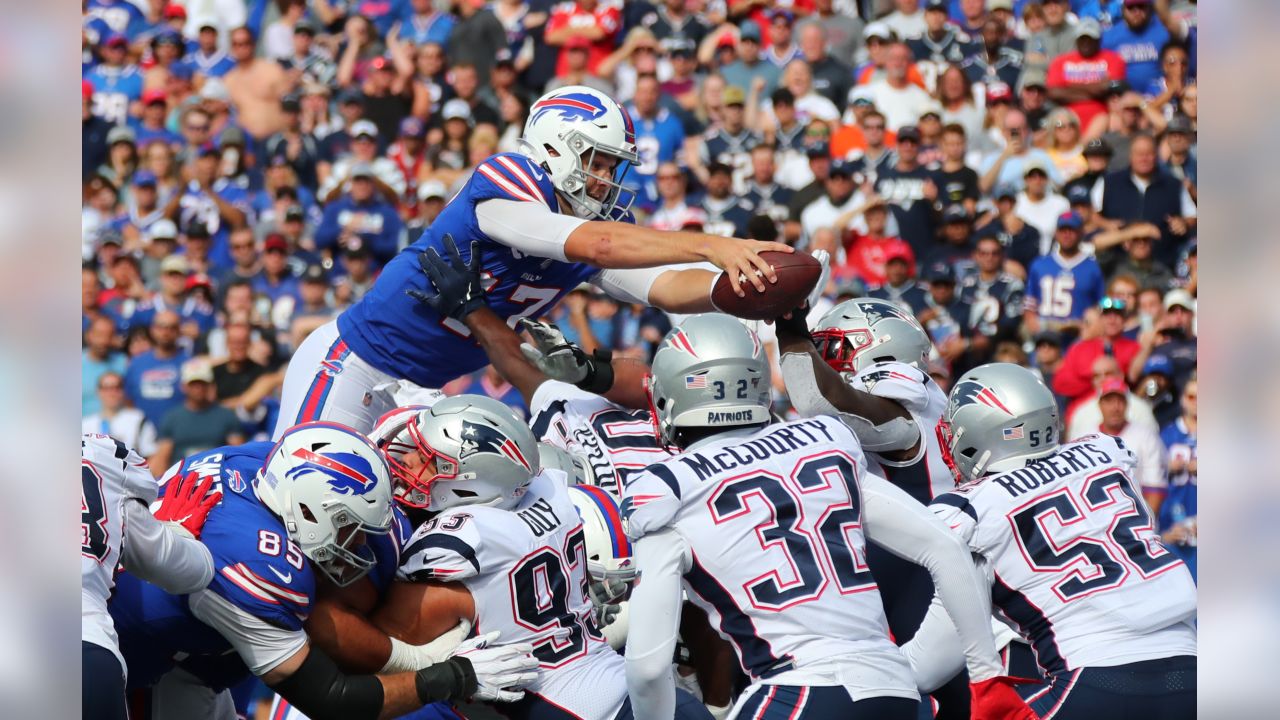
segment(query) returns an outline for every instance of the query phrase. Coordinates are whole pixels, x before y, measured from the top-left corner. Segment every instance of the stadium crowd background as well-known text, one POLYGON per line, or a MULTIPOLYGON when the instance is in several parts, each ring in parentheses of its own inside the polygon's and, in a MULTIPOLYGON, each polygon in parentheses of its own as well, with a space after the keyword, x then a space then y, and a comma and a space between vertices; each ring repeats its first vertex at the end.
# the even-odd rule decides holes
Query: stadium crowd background
MULTIPOLYGON (((547 90, 580 83, 614 94, 634 117, 640 162, 628 175, 641 223, 786 242, 832 253, 833 277, 812 319, 841 299, 869 294, 895 301, 919 317, 938 347, 930 371, 943 387, 968 368, 995 359, 1036 368, 1061 399, 1069 439, 1100 430, 1123 437, 1141 457, 1141 483, 1160 510, 1160 532, 1194 564, 1196 538, 1197 6, 1187 0, 731 0, 464 2, 414 0, 86 0, 83 15, 82 394, 85 431, 110 432, 150 457, 157 472, 189 453, 270 433, 285 363, 302 338, 365 294, 390 256, 419 236, 481 159, 515 149, 530 103, 547 90)), ((671 323, 661 310, 621 304, 586 288, 569 296, 551 316, 582 345, 647 358, 671 323)), ((497 396, 523 412, 518 394, 494 374, 482 371, 445 388, 497 396)), ((778 411, 789 409, 779 382, 778 411)))

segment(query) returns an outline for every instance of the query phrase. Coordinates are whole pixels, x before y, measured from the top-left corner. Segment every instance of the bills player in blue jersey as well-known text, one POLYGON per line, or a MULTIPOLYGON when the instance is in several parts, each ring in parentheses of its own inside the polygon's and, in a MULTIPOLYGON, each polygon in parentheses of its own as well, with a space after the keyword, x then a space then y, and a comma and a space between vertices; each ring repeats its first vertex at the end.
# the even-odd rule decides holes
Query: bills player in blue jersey
POLYGON ((628 167, 637 161, 634 127, 627 113, 610 98, 590 88, 574 86, 551 92, 533 104, 518 153, 501 153, 484 160, 425 233, 386 266, 371 291, 331 323, 317 330, 298 348, 287 371, 277 436, 294 423, 328 418, 368 432, 377 418, 394 407, 424 399, 423 389, 439 388, 453 378, 480 369, 488 360, 465 327, 418 303, 407 291, 423 292, 428 282, 419 264, 422 252, 446 252, 445 237, 455 238, 465 257, 477 254, 491 308, 514 326, 520 318, 545 314, 567 291, 588 280, 617 297, 681 312, 711 311, 710 291, 717 273, 701 268, 668 269, 666 264, 708 262, 724 270, 740 295, 761 290, 777 276, 759 254, 763 250, 793 251, 788 246, 685 232, 664 232, 635 226, 628 210, 631 198, 620 183, 628 167))
MULTIPOLYGON (((205 591, 179 597, 123 574, 109 608, 120 634, 121 651, 131 668, 129 687, 153 687, 151 715, 204 717, 227 712, 230 699, 224 689, 254 674, 315 719, 404 714, 427 703, 483 696, 509 684, 513 666, 522 675, 530 665, 523 647, 484 648, 480 642, 462 646, 455 657, 405 673, 346 675, 303 625, 317 605, 317 588, 351 588, 377 567, 379 561, 394 567, 400 550, 390 535, 394 524, 389 473, 384 455, 360 434, 333 423, 313 423, 290 429, 277 444, 259 443, 219 448, 186 459, 172 472, 214 477, 223 499, 209 514, 201 537, 213 556, 214 578, 205 591)), ((386 584, 390 566, 369 579, 386 584)))
POLYGON ((124 124, 130 115, 131 106, 140 100, 143 88, 143 77, 137 66, 127 62, 128 40, 123 33, 116 32, 105 36, 99 46, 101 62, 88 71, 86 78, 93 86, 92 113, 114 124, 124 124))

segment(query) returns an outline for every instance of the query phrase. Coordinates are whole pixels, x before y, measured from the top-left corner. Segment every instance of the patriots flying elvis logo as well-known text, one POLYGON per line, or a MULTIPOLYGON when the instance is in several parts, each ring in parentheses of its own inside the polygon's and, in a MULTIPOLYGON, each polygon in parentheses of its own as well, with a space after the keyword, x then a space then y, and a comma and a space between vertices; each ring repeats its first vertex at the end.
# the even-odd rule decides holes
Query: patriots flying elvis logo
POLYGON ((857 307, 867 317, 869 324, 873 325, 883 319, 890 317, 896 317, 903 320, 912 321, 906 314, 895 307, 887 307, 880 303, 858 303, 857 307))
POLYGON ((497 454, 531 471, 531 466, 517 444, 496 428, 485 424, 462 421, 460 461, 475 454, 488 453, 497 454))
POLYGON ((991 389, 969 379, 960 383, 953 389, 951 397, 951 408, 952 414, 958 408, 972 404, 981 404, 1001 411, 1012 416, 1013 414, 999 399, 991 389))
POLYGON ((327 476, 329 485, 337 492, 344 495, 363 495, 376 485, 376 476, 373 468, 369 461, 355 453, 320 453, 304 448, 299 448, 292 453, 293 457, 303 462, 286 472, 286 476, 291 480, 310 472, 319 472, 327 476))

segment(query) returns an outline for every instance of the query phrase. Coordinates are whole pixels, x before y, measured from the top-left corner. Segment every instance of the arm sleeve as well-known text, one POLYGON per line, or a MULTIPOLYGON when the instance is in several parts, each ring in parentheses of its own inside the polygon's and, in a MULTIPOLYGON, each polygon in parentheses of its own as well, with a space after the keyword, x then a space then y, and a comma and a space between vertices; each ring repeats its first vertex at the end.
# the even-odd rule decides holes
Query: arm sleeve
POLYGON ((636 718, 670 718, 674 716, 676 699, 672 662, 677 643, 681 610, 681 578, 687 564, 688 549, 686 543, 674 530, 668 529, 644 537, 635 546, 638 567, 643 579, 635 585, 630 604, 631 627, 644 628, 644 632, 633 632, 628 635, 625 655, 627 684, 633 711, 636 718))
POLYGON ((284 630, 246 612, 220 596, 203 589, 190 597, 189 608, 194 616, 220 633, 233 647, 250 670, 257 676, 262 676, 299 651, 307 643, 307 634, 301 630, 284 630))
POLYGON ((495 198, 480 202, 476 207, 477 224, 482 232, 496 241, 527 254, 562 261, 567 261, 564 247, 570 234, 587 220, 554 212, 541 203, 495 198))
POLYGON ((964 668, 963 648, 955 627, 937 595, 935 595, 927 613, 915 635, 899 649, 909 663, 918 688, 923 693, 930 693, 945 683, 964 668))
POLYGON ((205 589, 213 577, 214 570, 212 556, 207 547, 198 540, 180 535, 155 518, 146 506, 139 502, 130 502, 125 505, 125 525, 127 532, 121 558, 122 564, 132 573, 172 594, 185 595, 205 589))
MULTIPOLYGON (((660 266, 651 268, 615 269, 602 270, 590 281, 612 297, 630 303, 650 304, 649 299, 650 290, 659 277, 667 272, 673 271, 671 267, 660 266)), ((708 298, 710 295, 710 287, 708 287, 708 298)))
POLYGON ((934 582, 937 593, 959 632, 972 683, 998 676, 1002 669, 995 647, 990 622, 990 598, 972 572, 972 561, 968 547, 937 518, 903 491, 882 478, 868 473, 863 484, 865 503, 865 530, 868 538, 898 556, 927 568, 934 582))

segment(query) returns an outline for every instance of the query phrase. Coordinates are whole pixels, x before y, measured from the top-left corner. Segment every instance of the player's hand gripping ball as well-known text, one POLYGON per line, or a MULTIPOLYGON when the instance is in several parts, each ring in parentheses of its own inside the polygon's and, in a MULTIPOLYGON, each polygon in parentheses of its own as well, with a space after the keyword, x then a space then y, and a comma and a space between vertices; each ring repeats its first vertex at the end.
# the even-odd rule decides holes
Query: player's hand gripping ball
POLYGON ((722 273, 717 279, 712 290, 712 303, 722 312, 750 320, 771 320, 803 304, 818 282, 823 271, 822 264, 812 256, 804 252, 787 253, 775 251, 763 251, 759 255, 772 266, 777 276, 777 283, 766 283, 766 291, 760 292, 748 283, 744 283, 745 296, 739 297, 735 292, 727 274, 722 273))

